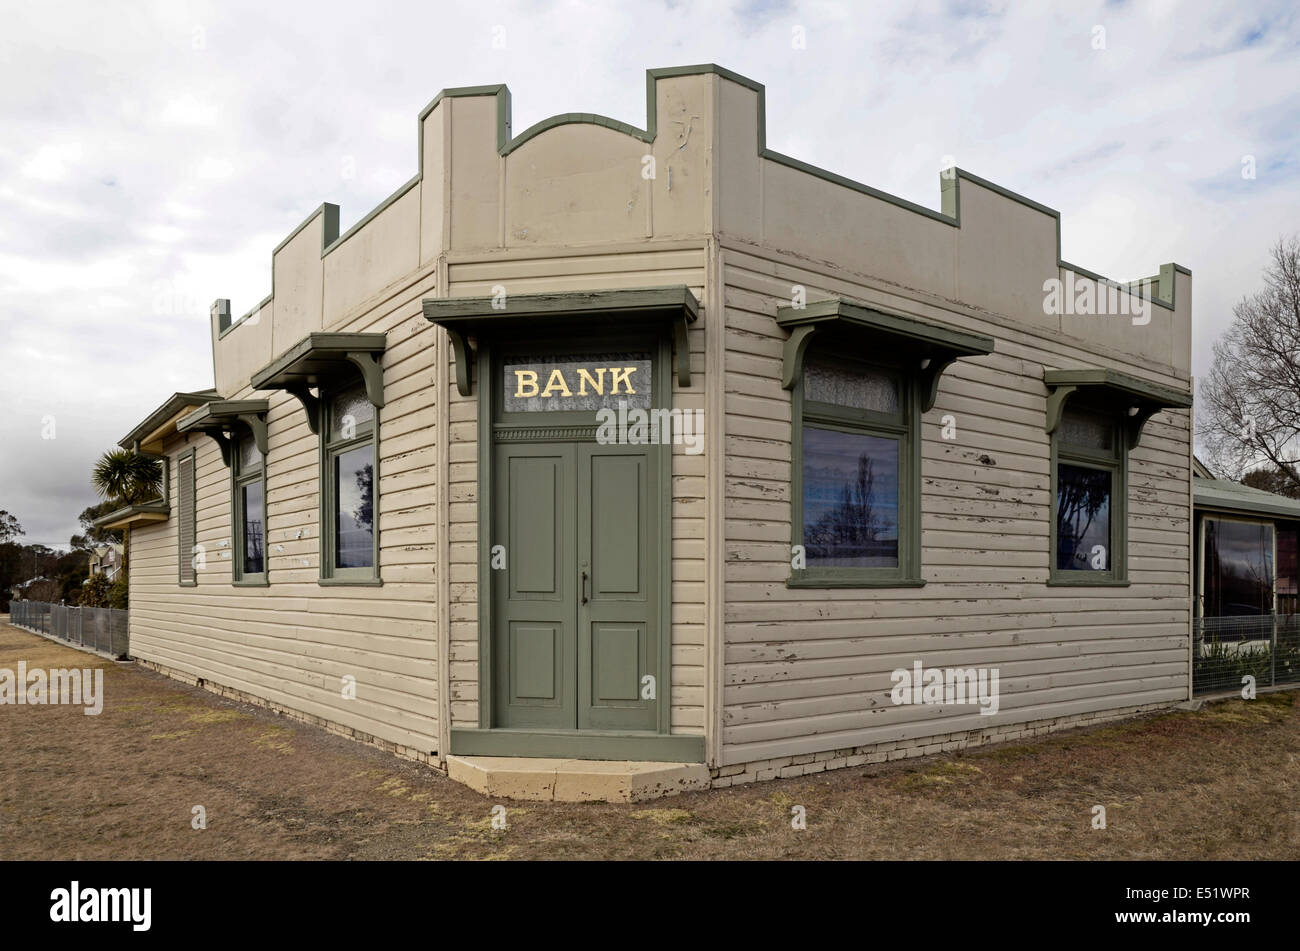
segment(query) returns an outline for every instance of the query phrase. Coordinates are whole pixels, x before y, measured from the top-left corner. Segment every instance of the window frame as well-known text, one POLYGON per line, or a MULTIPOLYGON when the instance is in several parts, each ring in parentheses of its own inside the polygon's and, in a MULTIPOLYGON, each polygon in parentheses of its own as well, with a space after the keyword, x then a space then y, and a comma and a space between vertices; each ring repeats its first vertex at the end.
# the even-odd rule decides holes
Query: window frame
POLYGON ((380 470, 379 437, 381 408, 371 403, 373 415, 369 422, 358 427, 356 435, 349 439, 331 440, 334 402, 342 394, 359 387, 363 399, 369 400, 363 380, 358 376, 340 380, 318 389, 319 467, 319 520, 320 532, 318 585, 379 586, 383 584, 380 569, 380 470), (335 459, 348 451, 367 445, 372 448, 372 566, 348 568, 336 567, 337 551, 336 545, 337 515, 333 501, 335 494, 335 459))
POLYGON ((1197 579, 1197 604, 1196 615, 1200 618, 1241 617, 1264 617, 1264 613, 1257 615, 1206 615, 1205 610, 1208 595, 1205 583, 1208 576, 1207 552, 1208 524, 1211 520, 1221 522, 1231 522, 1269 528, 1272 535, 1271 565, 1272 569, 1271 590, 1271 614, 1277 614, 1278 598, 1278 542, 1280 523, 1275 519, 1226 513, 1211 509, 1198 514, 1197 537, 1198 556, 1197 579))
POLYGON ((1048 566, 1050 586, 1095 587, 1125 587, 1131 585, 1128 576, 1128 435, 1121 416, 1113 409, 1073 400, 1062 414, 1061 420, 1050 437, 1050 498, 1048 566), (1106 569, 1060 569, 1058 564, 1059 469, 1061 463, 1077 467, 1111 472, 1109 512, 1108 560, 1106 569), (1064 442, 1065 416, 1073 413, 1090 416, 1110 429, 1112 448, 1109 452, 1069 445, 1064 442))
POLYGON ((232 439, 230 473, 232 493, 232 586, 264 587, 269 585, 269 504, 267 494, 267 455, 259 453, 263 458, 257 472, 243 472, 243 444, 248 440, 257 449, 256 440, 251 432, 235 434, 232 439), (260 482, 262 491, 263 517, 263 570, 259 572, 247 572, 244 567, 245 549, 245 521, 246 515, 242 490, 249 485, 260 482))
POLYGON ((800 546, 804 554, 804 488, 803 431, 805 426, 854 434, 899 439, 898 566, 890 568, 834 566, 791 568, 788 588, 895 588, 924 586, 920 570, 921 541, 920 518, 921 471, 919 391, 918 374, 909 371, 903 361, 881 361, 853 358, 827 352, 829 347, 815 345, 808 354, 798 380, 792 390, 791 475, 791 547, 800 546), (895 415, 808 400, 805 395, 807 365, 813 362, 827 363, 852 371, 884 373, 894 378, 898 387, 899 412, 895 415))

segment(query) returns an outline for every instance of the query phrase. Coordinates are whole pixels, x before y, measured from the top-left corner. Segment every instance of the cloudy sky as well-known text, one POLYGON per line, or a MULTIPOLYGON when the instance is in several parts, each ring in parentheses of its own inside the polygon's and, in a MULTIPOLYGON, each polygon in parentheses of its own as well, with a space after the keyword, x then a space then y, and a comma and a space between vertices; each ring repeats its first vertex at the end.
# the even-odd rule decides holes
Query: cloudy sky
POLYGON ((766 84, 771 148, 937 209, 939 169, 949 161, 1063 212, 1063 257, 1119 280, 1154 274, 1161 263, 1175 260, 1195 272, 1195 373, 1204 374, 1234 301, 1256 288, 1269 245, 1300 228, 1300 18, 1291 2, 932 3, 736 2, 331 3, 3 2, 0 70, 0 507, 18 515, 31 541, 66 545, 80 511, 96 500, 87 483, 92 461, 173 392, 212 384, 206 308, 224 296, 241 315, 270 291, 270 250, 322 200, 338 203, 344 230, 415 173, 417 113, 443 87, 508 82, 517 131, 559 111, 595 112, 644 126, 644 69, 713 61, 766 84))

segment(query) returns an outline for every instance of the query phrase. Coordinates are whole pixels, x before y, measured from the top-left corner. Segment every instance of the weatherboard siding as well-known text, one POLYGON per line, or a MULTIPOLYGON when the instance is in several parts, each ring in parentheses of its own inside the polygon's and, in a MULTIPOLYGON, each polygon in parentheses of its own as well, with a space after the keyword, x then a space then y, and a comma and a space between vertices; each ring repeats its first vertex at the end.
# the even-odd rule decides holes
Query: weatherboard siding
MULTIPOLYGON (((420 313, 420 301, 433 293, 433 279, 425 276, 386 296, 377 306, 325 329, 388 333, 388 347, 383 357, 386 405, 380 411, 378 516, 382 586, 319 586, 319 442, 297 400, 280 391, 258 392, 268 399, 267 516, 268 587, 236 587, 231 584, 231 479, 214 440, 203 435, 173 438, 165 449, 173 457, 186 446, 196 449, 197 539, 207 559, 194 588, 177 585, 176 519, 132 532, 132 651, 135 656, 427 754, 439 749, 435 490, 436 394, 432 384, 435 331, 420 313), (343 699, 343 677, 356 677, 356 699, 343 699)), ((233 398, 253 395, 246 384, 233 398)))
POLYGON ((1187 698, 1190 550, 1188 542, 1190 416, 1186 410, 1162 411, 1150 420, 1129 460, 1129 587, 1048 587, 1050 453, 1042 367, 1095 366, 1115 368, 1157 383, 1186 388, 1188 381, 1134 358, 997 315, 953 305, 776 252, 737 243, 722 249, 726 307, 725 626, 721 764, 733 764, 1187 698), (791 524, 791 399, 779 383, 784 333, 775 323, 776 307, 789 304, 792 284, 806 286, 809 301, 836 296, 865 301, 996 338, 994 354, 955 362, 944 375, 935 406, 921 421, 922 588, 789 589, 791 524), (971 707, 894 706, 890 672, 918 660, 928 667, 994 667, 1000 671, 1001 710, 984 717, 971 707), (942 416, 955 416, 957 439, 941 439, 942 416))

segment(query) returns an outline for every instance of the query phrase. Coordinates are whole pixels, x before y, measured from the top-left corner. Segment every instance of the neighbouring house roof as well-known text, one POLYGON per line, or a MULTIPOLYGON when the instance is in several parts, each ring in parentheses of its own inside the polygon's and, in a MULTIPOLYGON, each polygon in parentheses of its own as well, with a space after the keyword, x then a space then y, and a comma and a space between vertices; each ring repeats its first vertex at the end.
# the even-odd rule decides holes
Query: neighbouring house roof
POLYGON ((150 444, 158 443, 167 436, 175 432, 175 422, 182 415, 208 402, 221 399, 215 388, 200 391, 175 393, 142 421, 117 444, 121 447, 129 450, 139 443, 141 449, 148 450, 150 444))
POLYGON ((1197 457, 1193 454, 1193 461, 1192 465, 1193 471, 1194 478, 1212 479, 1216 478, 1212 471, 1197 457))
POLYGON ((1194 506, 1197 511, 1217 511, 1268 518, 1300 519, 1300 500, 1290 498, 1230 481, 1197 476, 1193 481, 1194 506))

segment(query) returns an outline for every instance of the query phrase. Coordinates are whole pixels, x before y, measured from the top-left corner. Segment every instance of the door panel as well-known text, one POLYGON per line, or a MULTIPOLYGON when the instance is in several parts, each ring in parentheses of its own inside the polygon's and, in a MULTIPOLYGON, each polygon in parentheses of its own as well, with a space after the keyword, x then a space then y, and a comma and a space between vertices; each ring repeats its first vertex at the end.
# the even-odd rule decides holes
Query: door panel
POLYGON ((645 672, 645 628, 643 624, 607 623, 592 623, 593 682, 592 699, 595 704, 601 705, 616 701, 638 701, 640 692, 641 678, 645 672))
POLYGON ((657 699, 641 695, 644 687, 657 697, 661 686, 654 663, 659 651, 657 519, 651 519, 652 500, 659 501, 651 448, 639 446, 608 446, 581 444, 578 448, 578 569, 590 574, 587 603, 578 605, 578 723, 580 728, 615 730, 655 730, 657 723, 657 699))
POLYGON ((494 726, 545 729, 573 729, 576 724, 576 586, 574 572, 567 567, 576 564, 575 517, 575 448, 571 445, 498 445, 494 452, 494 544, 505 544, 505 568, 492 571, 494 659, 494 726))
POLYGON ((564 632, 561 625, 543 625, 528 623, 512 623, 511 628, 511 649, 512 703, 536 706, 557 706, 561 700, 558 688, 563 682, 561 646, 564 632))

